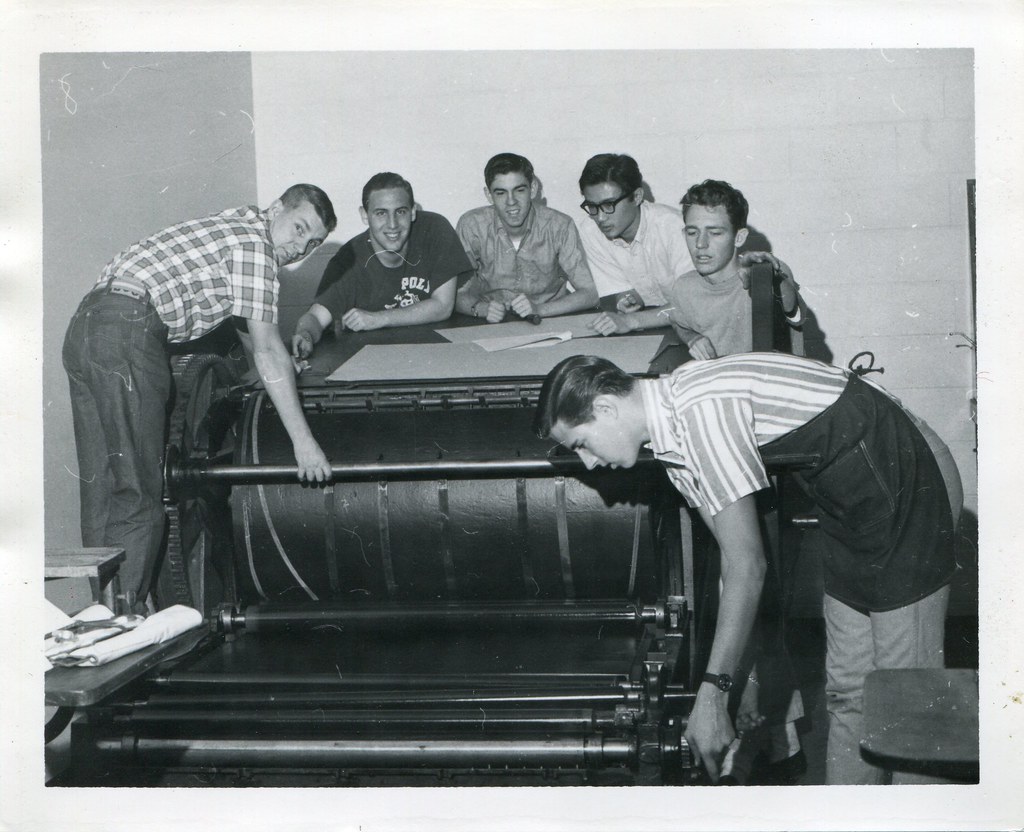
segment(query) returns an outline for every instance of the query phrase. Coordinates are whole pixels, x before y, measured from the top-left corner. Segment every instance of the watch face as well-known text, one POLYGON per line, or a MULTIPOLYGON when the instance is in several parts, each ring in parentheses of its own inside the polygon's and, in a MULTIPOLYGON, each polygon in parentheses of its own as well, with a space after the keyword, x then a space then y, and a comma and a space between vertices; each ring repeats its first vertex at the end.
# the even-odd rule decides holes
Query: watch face
POLYGON ((709 674, 705 674, 704 680, 715 684, 718 688, 724 692, 728 692, 732 688, 733 684, 732 678, 727 674, 722 674, 718 675, 707 673, 709 674))

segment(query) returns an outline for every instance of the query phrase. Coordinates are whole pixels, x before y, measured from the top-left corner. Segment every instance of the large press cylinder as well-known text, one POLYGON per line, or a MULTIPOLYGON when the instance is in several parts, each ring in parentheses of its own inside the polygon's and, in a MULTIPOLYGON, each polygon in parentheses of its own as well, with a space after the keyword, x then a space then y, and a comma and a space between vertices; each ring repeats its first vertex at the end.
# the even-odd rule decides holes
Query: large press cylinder
MULTIPOLYGON (((367 600, 429 601, 653 597, 657 592, 665 549, 678 540, 677 502, 659 465, 640 465, 628 471, 582 471, 578 465, 558 464, 553 440, 540 440, 530 431, 534 408, 514 405, 424 409, 416 406, 375 406, 368 401, 365 408, 307 412, 310 427, 331 462, 364 466, 358 477, 338 479, 326 487, 271 483, 235 486, 231 496, 240 601, 367 600), (523 460, 542 463, 524 473, 523 460), (466 462, 494 464, 463 469, 466 462), (365 466, 377 466, 381 474, 366 473, 365 466)), ((262 393, 248 399, 233 460, 239 465, 294 465, 291 442, 269 400, 262 393)))

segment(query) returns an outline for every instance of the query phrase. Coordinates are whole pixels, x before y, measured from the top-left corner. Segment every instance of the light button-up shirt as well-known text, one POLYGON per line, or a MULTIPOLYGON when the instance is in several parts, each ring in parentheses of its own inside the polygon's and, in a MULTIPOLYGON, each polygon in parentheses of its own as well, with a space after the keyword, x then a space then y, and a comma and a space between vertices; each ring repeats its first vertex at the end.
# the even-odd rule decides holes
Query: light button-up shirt
POLYGON ((456 230, 476 272, 471 282, 476 294, 483 298, 508 299, 509 295, 523 293, 535 303, 544 303, 567 294, 567 282, 575 288, 589 283, 589 272, 576 227, 568 216, 553 209, 534 205, 525 224, 525 232, 516 248, 492 206, 486 206, 469 211, 460 218, 456 230))
POLYGON ((584 215, 577 223, 588 264, 600 298, 631 290, 637 291, 647 306, 663 306, 666 302, 666 289, 677 277, 694 269, 683 233, 684 222, 681 211, 658 203, 644 202, 641 206, 641 218, 634 241, 628 243, 620 239, 608 240, 589 216, 584 215))

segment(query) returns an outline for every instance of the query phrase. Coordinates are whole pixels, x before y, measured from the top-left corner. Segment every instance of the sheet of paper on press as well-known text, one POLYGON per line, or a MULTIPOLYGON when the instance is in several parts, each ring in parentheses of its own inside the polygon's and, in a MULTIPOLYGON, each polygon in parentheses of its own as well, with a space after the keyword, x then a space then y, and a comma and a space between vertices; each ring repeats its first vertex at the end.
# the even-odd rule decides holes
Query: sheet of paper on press
POLYGON ((536 348, 546 347, 570 340, 573 336, 569 330, 558 332, 538 332, 494 338, 481 338, 473 342, 489 352, 493 352, 513 349, 536 348))
POLYGON ((662 335, 589 338, 584 343, 573 339, 540 349, 508 349, 498 352, 489 352, 476 343, 463 343, 367 345, 327 377, 327 381, 336 382, 388 381, 525 376, 544 376, 561 360, 574 354, 592 354, 606 358, 630 373, 645 373, 662 341, 662 335))
POLYGON ((573 339, 603 337, 589 327, 589 323, 597 317, 596 313, 592 315, 570 316, 542 319, 540 324, 535 325, 523 320, 513 320, 498 324, 485 324, 474 326, 440 329, 435 330, 438 334, 454 343, 478 342, 484 339, 491 339, 520 336, 556 333, 568 331, 573 339))

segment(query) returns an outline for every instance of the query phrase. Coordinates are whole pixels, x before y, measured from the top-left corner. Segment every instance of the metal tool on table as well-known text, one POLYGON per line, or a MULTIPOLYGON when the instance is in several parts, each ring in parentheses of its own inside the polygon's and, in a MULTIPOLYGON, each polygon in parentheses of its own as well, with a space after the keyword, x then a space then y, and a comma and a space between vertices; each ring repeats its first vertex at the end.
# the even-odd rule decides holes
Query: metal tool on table
POLYGON ((75 620, 64 626, 46 634, 45 638, 52 638, 58 643, 73 641, 78 635, 96 630, 111 629, 116 630, 116 634, 134 629, 146 619, 143 615, 129 614, 110 618, 90 621, 75 620))

